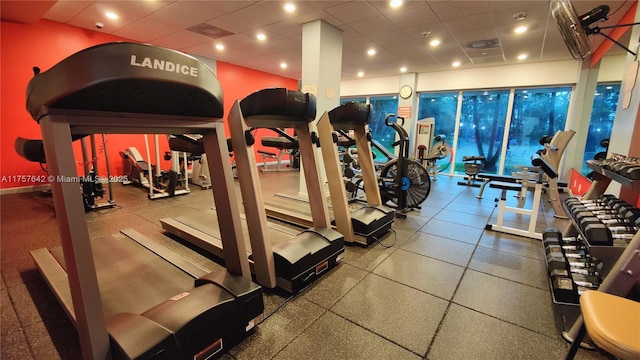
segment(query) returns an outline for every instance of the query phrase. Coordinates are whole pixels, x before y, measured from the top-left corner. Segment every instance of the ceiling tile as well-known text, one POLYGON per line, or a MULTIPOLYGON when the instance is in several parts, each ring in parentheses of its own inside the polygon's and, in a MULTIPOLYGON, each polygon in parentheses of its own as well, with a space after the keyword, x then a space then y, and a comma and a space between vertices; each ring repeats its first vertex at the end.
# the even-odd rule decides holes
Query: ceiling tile
POLYGON ((224 15, 224 13, 208 6, 201 2, 192 2, 194 1, 182 2, 175 2, 159 10, 148 15, 146 18, 162 23, 170 25, 179 26, 186 28, 206 21, 224 15))
POLYGON ((354 1, 323 9, 324 11, 341 21, 348 24, 378 16, 381 14, 366 2, 362 1, 354 1))
POLYGON ((395 25, 399 28, 403 28, 412 27, 418 25, 433 23, 438 21, 437 17, 430 7, 423 5, 423 6, 404 9, 401 11, 385 14, 385 17, 391 21, 395 25))
POLYGON ((478 29, 494 26, 493 20, 489 13, 481 13, 483 14, 478 14, 455 18, 443 22, 448 29, 453 34, 460 32, 468 31, 478 29))
POLYGON ((430 6, 434 12, 441 21, 449 20, 479 14, 488 13, 489 9, 488 2, 484 0, 477 0, 473 1, 450 1, 432 4, 430 6))
POLYGON ((92 4, 93 0, 60 0, 42 17, 45 19, 62 23, 66 23, 79 14, 92 4))
POLYGON ((351 23, 348 25, 353 29, 363 35, 373 35, 396 30, 396 26, 388 20, 381 16, 368 19, 351 23))
POLYGON ((114 35, 126 38, 135 38, 140 41, 147 42, 166 36, 175 32, 183 31, 181 26, 173 26, 152 20, 148 17, 139 20, 123 27, 112 33, 114 35))

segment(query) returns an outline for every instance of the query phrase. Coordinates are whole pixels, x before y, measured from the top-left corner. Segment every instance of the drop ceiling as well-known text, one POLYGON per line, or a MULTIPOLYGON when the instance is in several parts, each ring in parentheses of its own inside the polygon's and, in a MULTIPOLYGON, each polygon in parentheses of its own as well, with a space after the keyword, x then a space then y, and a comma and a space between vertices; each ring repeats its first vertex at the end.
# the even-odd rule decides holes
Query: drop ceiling
MULTIPOLYGON (((295 79, 301 77, 302 39, 302 24, 321 19, 343 31, 342 80, 354 79, 361 70, 366 78, 399 75, 401 67, 416 73, 450 70, 453 61, 460 61, 460 68, 475 68, 527 62, 536 62, 572 59, 549 12, 549 1, 540 0, 532 1, 479 0, 473 1, 406 1, 397 9, 390 8, 389 1, 291 1, 297 7, 292 14, 284 10, 285 1, 195 1, 155 0, 111 1, 71 0, 41 1, 45 6, 23 6, 18 10, 10 3, 21 3, 3 0, 2 19, 14 20, 20 12, 31 21, 40 18, 169 48, 295 79), (518 35, 513 30, 522 24, 529 30, 518 35), (105 16, 107 10, 120 15, 116 20, 105 16), (262 43, 255 38, 260 31, 268 38, 262 43), (431 47, 428 42, 435 39, 441 40, 439 46, 431 47), (375 56, 367 56, 367 49, 376 49, 375 56), (516 59, 519 54, 528 54, 525 60, 516 59), (223 44, 224 50, 217 50, 215 44, 223 44), (104 24, 101 29, 96 28, 96 21, 104 24), (288 64, 284 70, 281 63, 288 64)), ((599 5, 606 4, 611 8, 610 19, 600 26, 615 25, 635 1, 586 1, 574 0, 573 4, 580 15, 599 5)), ((597 48, 605 38, 601 36, 590 36, 592 48, 597 48)), ((608 55, 625 54, 624 50, 614 45, 608 55)))

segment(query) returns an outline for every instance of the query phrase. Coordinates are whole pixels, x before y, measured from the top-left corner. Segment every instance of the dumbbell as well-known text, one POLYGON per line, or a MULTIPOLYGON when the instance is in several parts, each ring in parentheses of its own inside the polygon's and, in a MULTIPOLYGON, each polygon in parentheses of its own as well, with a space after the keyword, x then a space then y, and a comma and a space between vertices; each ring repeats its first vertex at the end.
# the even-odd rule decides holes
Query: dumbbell
POLYGON ((630 240, 635 235, 628 232, 629 231, 637 231, 637 229, 630 227, 609 227, 603 224, 589 223, 581 230, 587 238, 590 244, 595 245, 605 245, 609 246, 613 245, 613 240, 616 239, 630 240), (624 231, 627 231, 626 233, 620 233, 624 231))
POLYGON ((587 211, 574 214, 574 220, 578 223, 580 228, 582 228, 589 222, 595 223, 600 222, 606 225, 613 226, 625 226, 636 227, 640 226, 640 210, 635 208, 631 208, 626 210, 622 210, 618 213, 600 214, 595 214, 587 211))
POLYGON ((624 206, 631 206, 630 204, 623 200, 615 198, 607 198, 603 199, 599 199, 592 202, 584 202, 580 205, 592 210, 606 209, 608 208, 613 209, 617 209, 624 206))
POLYGON ((577 286, 579 286, 591 289, 596 289, 598 288, 600 284, 600 280, 598 276, 590 275, 586 275, 574 273, 571 276, 574 282, 577 286))
POLYGON ((634 180, 640 179, 640 164, 636 163, 629 163, 619 167, 617 173, 627 178, 634 180))
POLYGON ((593 200, 579 200, 575 198, 569 198, 565 200, 565 204, 569 207, 583 206, 589 208, 594 208, 613 207, 620 203, 627 203, 611 195, 606 194, 602 196, 597 199, 593 200))
POLYGON ((584 227, 583 223, 588 221, 595 222, 594 218, 607 225, 618 226, 616 225, 625 226, 631 226, 636 227, 640 226, 640 209, 633 208, 628 209, 613 213, 600 213, 600 214, 587 211, 584 211, 573 214, 575 221, 579 224, 580 228, 584 227))
POLYGON ((548 228, 543 231, 542 236, 542 240, 543 244, 545 247, 550 244, 557 245, 562 244, 563 240, 563 238, 562 234, 558 229, 554 228, 548 228))
POLYGON ((578 289, 576 285, 569 274, 561 271, 556 271, 550 275, 551 286, 554 299, 554 302, 559 303, 564 303, 577 304, 579 297, 578 289))
POLYGON ((573 249, 564 248, 564 246, 562 250, 563 250, 565 258, 569 260, 569 259, 573 260, 574 259, 589 259, 590 257, 589 253, 583 248, 578 248, 574 247, 573 249))
POLYGON ((619 214, 622 216, 630 216, 626 214, 629 211, 634 212, 637 208, 623 201, 619 201, 607 206, 588 206, 580 205, 571 207, 571 213, 575 213, 579 211, 589 211, 596 215, 601 214, 605 215, 608 214, 619 214))
POLYGON ((576 267, 570 267, 568 271, 572 274, 579 274, 593 276, 599 276, 599 272, 597 268, 594 266, 592 267, 580 267, 582 268, 576 267))

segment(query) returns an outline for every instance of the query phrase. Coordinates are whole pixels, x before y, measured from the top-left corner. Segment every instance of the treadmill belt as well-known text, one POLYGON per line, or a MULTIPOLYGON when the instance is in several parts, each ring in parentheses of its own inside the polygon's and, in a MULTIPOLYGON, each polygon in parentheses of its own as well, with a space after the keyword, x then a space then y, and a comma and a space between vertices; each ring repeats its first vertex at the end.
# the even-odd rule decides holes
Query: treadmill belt
MULTIPOLYGON (((171 219, 177 222, 210 236, 207 240, 217 247, 223 247, 220 240, 221 236, 218 224, 216 210, 207 210, 194 215, 178 217, 171 219)), ((299 233, 301 231, 281 225, 269 222, 268 225, 268 234, 272 242, 276 243, 284 241, 299 233)), ((247 250, 250 254, 251 245, 249 239, 248 226, 243 214, 242 228, 247 250)))
MULTIPOLYGON (((125 312, 140 314, 178 294, 192 290, 194 286, 194 278, 171 264, 123 234, 119 233, 100 237, 91 240, 99 286, 104 308, 105 317, 125 312)), ((52 254, 61 265, 65 267, 63 254, 61 246, 50 250, 52 254)))

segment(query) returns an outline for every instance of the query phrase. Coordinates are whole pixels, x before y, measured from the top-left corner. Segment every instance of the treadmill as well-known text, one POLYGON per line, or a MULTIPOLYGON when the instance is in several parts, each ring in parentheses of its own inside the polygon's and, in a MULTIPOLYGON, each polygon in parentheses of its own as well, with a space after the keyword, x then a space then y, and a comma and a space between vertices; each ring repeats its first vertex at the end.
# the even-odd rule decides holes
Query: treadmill
POLYGON ((367 127, 370 117, 370 105, 356 102, 349 102, 324 113, 319 120, 317 125, 328 183, 331 196, 337 230, 345 235, 345 241, 360 245, 367 246, 377 241, 390 230, 395 218, 395 210, 383 205, 381 198, 367 127), (339 136, 333 136, 336 130, 346 135, 348 131, 353 131, 355 142, 359 156, 359 162, 366 192, 366 204, 354 210, 349 209, 336 143, 339 136))
POLYGON ((223 125, 223 94, 219 83, 212 71, 200 61, 183 53, 149 45, 122 42, 98 45, 73 54, 44 73, 34 68, 35 75, 27 87, 27 109, 41 127, 62 247, 53 249, 38 249, 31 252, 37 267, 77 328, 84 359, 209 359, 219 357, 236 343, 245 338, 264 309, 261 287, 252 282, 241 230, 239 205, 236 200, 223 125), (227 271, 212 272, 194 264, 132 229, 128 229, 114 235, 90 239, 73 154, 72 139, 96 133, 202 133, 213 182, 215 206, 220 210, 218 215, 227 271))
MULTIPOLYGON (((323 194, 318 164, 313 147, 318 143, 311 138, 317 136, 311 132, 310 127, 316 116, 316 103, 313 95, 281 88, 262 89, 234 103, 228 118, 232 145, 236 160, 236 169, 246 216, 251 222, 247 229, 249 235, 251 252, 247 254, 250 259, 257 283, 269 288, 278 287, 292 293, 301 290, 324 273, 338 264, 344 252, 344 236, 331 228, 326 201, 323 194), (294 128, 298 136, 300 155, 307 185, 312 213, 313 226, 301 232, 288 233, 268 223, 260 183, 253 145, 255 141, 251 131, 256 128, 294 128)), ((161 220, 164 229, 214 254, 223 250, 210 225, 201 216, 161 220)))

